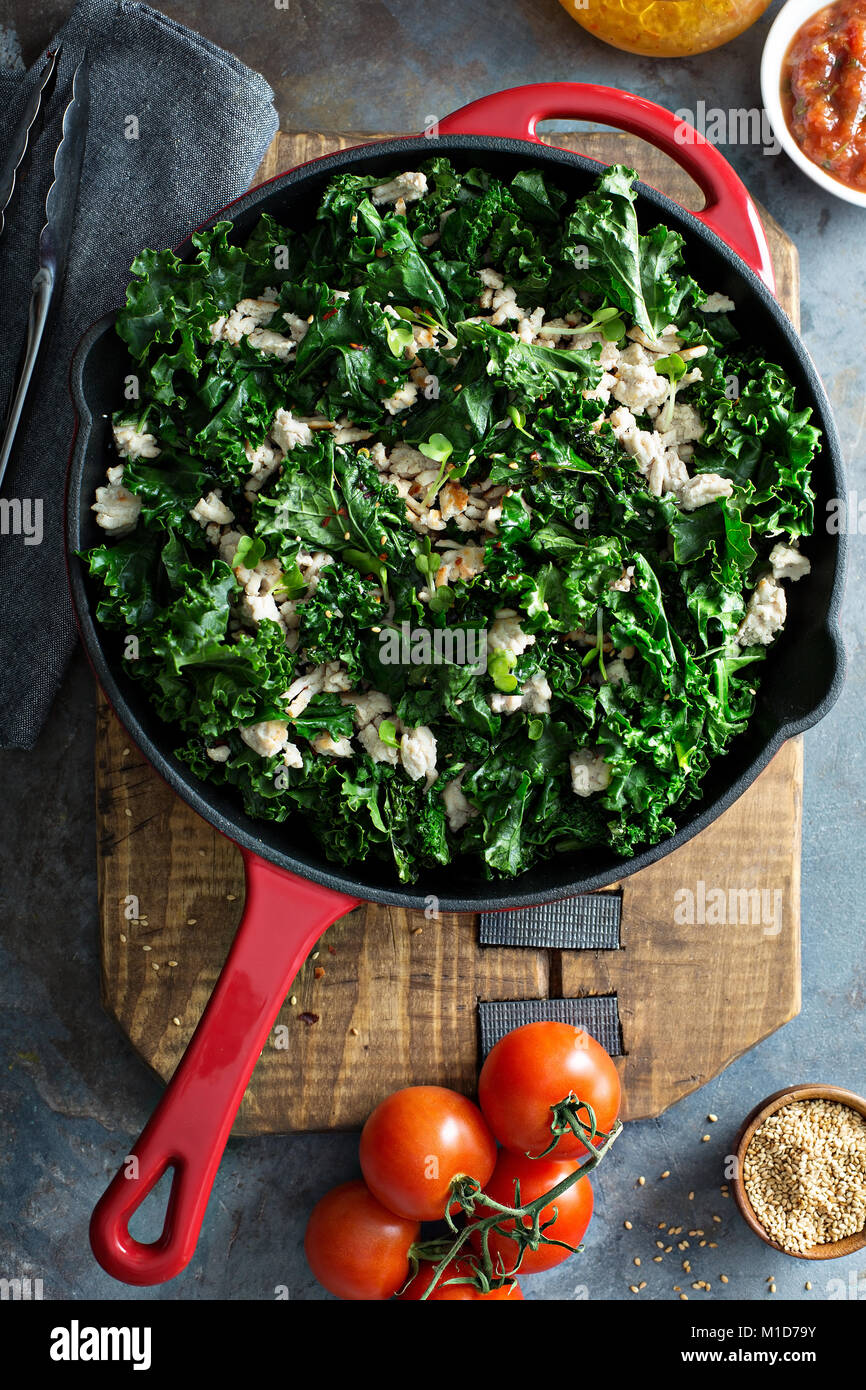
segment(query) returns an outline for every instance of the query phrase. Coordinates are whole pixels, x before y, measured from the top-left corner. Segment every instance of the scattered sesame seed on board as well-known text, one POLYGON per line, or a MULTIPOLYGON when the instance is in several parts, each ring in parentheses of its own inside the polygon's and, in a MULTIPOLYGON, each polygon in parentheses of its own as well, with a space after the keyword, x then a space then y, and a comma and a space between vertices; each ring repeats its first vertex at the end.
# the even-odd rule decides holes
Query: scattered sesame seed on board
POLYGON ((634 1265, 639 1267, 641 1265, 641 1261, 640 1257, 634 1257, 633 1261, 634 1265))
POLYGON ((664 1170, 660 1175, 660 1179, 666 1179, 670 1177, 670 1170, 664 1170))
POLYGON ((125 816, 130 818, 132 817, 132 813, 131 809, 125 807, 124 812, 125 816))
POLYGON ((120 933, 120 940, 123 944, 127 942, 127 937, 125 933, 120 933))
POLYGON ((646 1180, 644 1176, 639 1176, 636 1183, 640 1186, 644 1186, 646 1180))
POLYGON ((681 1301, 688 1301, 688 1295, 684 1293, 680 1293, 679 1297, 681 1301))
POLYGON ((415 935, 421 934, 424 929, 420 926, 414 926, 411 930, 410 934, 415 935))
POLYGON ((290 1006, 296 1006, 298 1002, 297 996, 293 994, 290 998, 290 1006))
POLYGON ((638 1286, 638 1290, 642 1290, 647 1287, 647 1285, 646 1281, 641 1281, 638 1286))
POLYGON ((235 894, 231 893, 226 895, 226 901, 235 901, 238 895, 235 894))
POLYGON ((153 950, 152 946, 148 944, 144 944, 141 948, 143 952, 149 952, 153 950))
POLYGON ((197 919, 192 917, 187 919, 187 925, 193 926, 197 924, 197 919))
POLYGON ((167 964, 171 968, 178 967, 178 960, 169 960, 167 964))
POLYGON ((693 1202, 695 1195, 694 1191, 690 1191, 688 1194, 688 1200, 693 1202))
POLYGON ((720 1283, 726 1284, 730 1281, 727 1275, 720 1275, 720 1283))
POLYGON ((653 1258, 653 1262, 654 1262, 658 1263, 663 1261, 663 1256, 659 1255, 654 1257, 653 1258))
POLYGON ((351 1036, 355 1037, 359 1036, 359 1030, 354 1027, 350 1027, 349 1032, 351 1036))
POLYGON ((769 1294, 775 1294, 777 1290, 775 1283, 769 1285, 769 1294))
POLYGON ((709 1142, 711 1137, 707 1134, 706 1134, 702 1136, 702 1142, 709 1142))
POLYGON ((812 1284, 810 1281, 806 1281, 804 1286, 805 1290, 809 1291, 810 1290, 812 1289, 812 1284))
POLYGON ((627 1231, 632 1229, 632 1223, 626 1219, 624 1222, 624 1227, 627 1231))
POLYGON ((634 1284, 629 1286, 631 1292, 635 1294, 639 1292, 638 1286, 634 1284))
POLYGON ((175 1016, 172 1021, 175 1026, 181 1026, 181 1021, 179 1017, 175 1016))
POLYGON ((718 1116, 712 1113, 708 1113, 707 1118, 708 1122, 712 1123, 716 1123, 718 1120, 718 1116))

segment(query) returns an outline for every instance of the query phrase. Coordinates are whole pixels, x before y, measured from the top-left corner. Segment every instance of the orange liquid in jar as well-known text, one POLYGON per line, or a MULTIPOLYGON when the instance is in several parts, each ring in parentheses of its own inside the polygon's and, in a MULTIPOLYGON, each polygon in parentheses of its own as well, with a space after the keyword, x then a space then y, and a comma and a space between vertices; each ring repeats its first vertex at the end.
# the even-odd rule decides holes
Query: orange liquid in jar
POLYGON ((768 8, 769 0, 631 0, 571 0, 559 0, 567 12, 590 33, 616 47, 639 54, 664 57, 689 56, 718 47, 743 32, 768 8))

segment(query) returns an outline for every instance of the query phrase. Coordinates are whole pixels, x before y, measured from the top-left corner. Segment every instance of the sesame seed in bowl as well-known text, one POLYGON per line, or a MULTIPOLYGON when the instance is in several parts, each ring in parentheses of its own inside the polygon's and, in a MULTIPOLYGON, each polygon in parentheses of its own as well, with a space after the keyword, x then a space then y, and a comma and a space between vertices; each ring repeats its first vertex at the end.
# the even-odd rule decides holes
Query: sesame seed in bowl
POLYGON ((776 1093, 751 1112, 740 1131, 735 1149, 737 1162, 732 1187, 740 1212, 754 1232, 775 1249, 800 1259, 825 1259, 850 1254, 866 1245, 866 1099, 832 1086, 800 1085, 776 1093))

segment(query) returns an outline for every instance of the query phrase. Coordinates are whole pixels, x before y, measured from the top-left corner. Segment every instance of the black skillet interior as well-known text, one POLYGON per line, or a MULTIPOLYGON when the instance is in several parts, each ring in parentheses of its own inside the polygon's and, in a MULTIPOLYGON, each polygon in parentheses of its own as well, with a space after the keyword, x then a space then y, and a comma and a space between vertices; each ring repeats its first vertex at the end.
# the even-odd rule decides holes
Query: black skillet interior
MULTIPOLYGON (((600 849, 560 855, 512 881, 487 882, 475 862, 459 862, 429 874, 417 884, 401 886, 387 866, 374 861, 345 866, 326 861, 300 819, 281 825, 253 821, 232 793, 199 782, 170 752, 181 740, 153 714, 139 688, 124 675, 119 637, 97 627, 94 616, 99 593, 76 554, 103 540, 89 507, 109 461, 110 415, 123 399, 123 378, 133 367, 113 329, 113 315, 93 326, 82 341, 72 366, 72 385, 80 421, 68 478, 67 535, 71 587, 81 633, 97 676, 120 718, 152 764, 196 811, 231 838, 283 868, 366 899, 420 906, 433 894, 446 911, 526 906, 603 886, 660 859, 709 824, 749 786, 784 740, 820 720, 836 699, 843 680, 844 658, 837 622, 844 568, 844 536, 829 534, 824 523, 829 499, 845 496, 839 445, 826 396, 806 351, 774 298, 723 242, 662 195, 642 184, 638 213, 644 228, 662 220, 685 234, 688 271, 708 290, 726 293, 736 301, 741 331, 792 377, 803 404, 810 403, 824 439, 813 477, 817 494, 815 534, 804 547, 812 560, 812 576, 789 590, 789 620, 764 669, 756 713, 749 729, 709 771, 702 799, 684 810, 675 836, 626 860, 600 849)), ((244 196, 227 210, 242 240, 263 211, 299 228, 311 220, 326 181, 337 172, 383 173, 414 167, 433 153, 447 155, 460 167, 478 166, 507 179, 521 168, 536 164, 572 196, 585 193, 600 169, 594 161, 564 151, 501 138, 456 136, 434 142, 418 137, 343 151, 291 172, 244 196)))

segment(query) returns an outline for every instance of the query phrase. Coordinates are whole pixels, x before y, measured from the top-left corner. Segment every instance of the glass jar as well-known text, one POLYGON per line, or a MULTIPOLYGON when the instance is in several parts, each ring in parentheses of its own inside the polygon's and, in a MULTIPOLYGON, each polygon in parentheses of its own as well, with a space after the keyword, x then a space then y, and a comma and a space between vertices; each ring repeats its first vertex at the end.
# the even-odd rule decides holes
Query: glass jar
POLYGON ((742 33, 768 8, 770 0, 559 0, 567 12, 588 32, 618 48, 647 56, 668 57, 690 56, 718 47, 742 33))

